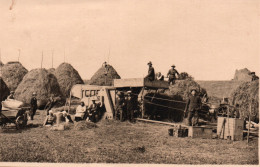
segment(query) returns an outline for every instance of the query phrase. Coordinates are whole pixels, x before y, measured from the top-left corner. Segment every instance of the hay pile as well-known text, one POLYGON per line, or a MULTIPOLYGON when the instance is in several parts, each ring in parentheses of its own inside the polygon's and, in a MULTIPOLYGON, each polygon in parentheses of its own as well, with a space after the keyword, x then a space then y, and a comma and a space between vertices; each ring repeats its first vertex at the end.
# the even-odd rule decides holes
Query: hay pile
POLYGON ((240 106, 240 114, 242 118, 248 118, 249 114, 249 105, 252 97, 252 107, 251 120, 253 120, 255 122, 259 122, 259 80, 255 80, 257 81, 250 82, 246 82, 242 84, 233 92, 231 96, 233 104, 239 104, 240 106))
POLYGON ((108 73, 107 71, 107 76, 105 75, 106 73, 106 68, 103 66, 100 68, 98 70, 92 77, 89 83, 92 85, 99 85, 104 86, 102 85, 111 86, 113 85, 113 79, 121 79, 121 78, 116 71, 111 65, 107 65, 108 73))
POLYGON ((76 131, 81 130, 85 130, 99 127, 94 123, 92 122, 83 121, 79 121, 81 122, 75 122, 74 125, 74 130, 78 130, 76 131))
POLYGON ((200 87, 200 85, 192 79, 188 78, 189 79, 181 80, 177 80, 175 84, 170 86, 169 85, 169 90, 166 91, 166 95, 167 94, 171 96, 179 96, 184 100, 186 101, 188 98, 190 94, 191 89, 195 89, 200 93, 198 94, 203 96, 206 92, 207 93, 205 89, 200 87))
POLYGON ((70 91, 73 85, 78 84, 82 84, 84 83, 78 72, 78 71, 75 70, 70 64, 66 63, 62 63, 62 64, 58 66, 54 73, 57 78, 59 84, 62 92, 64 96, 69 97, 70 93, 70 91))
POLYGON ((2 61, 0 59, 0 67, 4 65, 2 61))
POLYGON ((28 70, 25 68, 23 66, 20 62, 9 62, 3 66, 2 69, 2 77, 5 82, 10 90, 13 91, 16 89, 19 84, 23 79, 23 77, 27 74, 28 70))
POLYGON ((55 70, 55 68, 51 68, 47 70, 48 72, 54 74, 55 70))
POLYGON ((250 74, 252 72, 250 71, 246 68, 243 69, 239 70, 236 70, 235 72, 234 79, 232 80, 241 81, 251 81, 252 78, 250 74))
POLYGON ((15 98, 18 100, 22 101, 27 104, 30 104, 30 100, 33 92, 36 92, 37 94, 38 103, 38 107, 42 108, 46 105, 48 100, 52 93, 55 99, 62 95, 59 85, 56 78, 53 74, 47 73, 49 72, 45 69, 34 69, 32 70, 26 74, 22 81, 17 88, 15 92, 15 98))
POLYGON ((10 93, 10 91, 6 84, 0 76, 0 102, 6 99, 7 97, 10 93))

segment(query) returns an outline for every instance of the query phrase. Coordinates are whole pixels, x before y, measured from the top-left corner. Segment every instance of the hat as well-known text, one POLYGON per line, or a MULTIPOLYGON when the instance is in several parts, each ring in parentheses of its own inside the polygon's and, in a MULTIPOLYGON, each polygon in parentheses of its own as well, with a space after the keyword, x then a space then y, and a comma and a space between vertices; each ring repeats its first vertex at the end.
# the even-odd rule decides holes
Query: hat
POLYGON ((196 92, 198 91, 194 88, 193 87, 190 91, 190 92, 195 91, 196 92))
POLYGON ((150 60, 147 65, 151 64, 152 66, 152 62, 150 60))
POLYGON ((176 67, 173 63, 171 66, 172 67, 176 67))
POLYGON ((255 72, 251 72, 251 74, 255 74, 255 72))
POLYGON ((51 110, 49 110, 49 114, 53 114, 53 111, 51 110))

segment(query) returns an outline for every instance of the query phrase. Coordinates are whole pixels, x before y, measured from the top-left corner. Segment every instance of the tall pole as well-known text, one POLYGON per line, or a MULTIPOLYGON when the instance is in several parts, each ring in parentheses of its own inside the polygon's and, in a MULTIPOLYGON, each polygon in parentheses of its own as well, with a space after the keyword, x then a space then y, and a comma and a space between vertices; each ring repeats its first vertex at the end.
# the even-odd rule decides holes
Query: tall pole
POLYGON ((247 143, 249 143, 250 127, 251 125, 251 118, 250 117, 251 117, 252 103, 252 98, 251 98, 249 106, 249 118, 248 128, 247 139, 247 143))
POLYGON ((42 54, 41 65, 41 69, 42 69, 43 57, 43 52, 42 50, 42 54))
POLYGON ((53 53, 54 51, 52 49, 52 69, 53 67, 53 53))
POLYGON ((64 49, 64 64, 65 62, 65 47, 64 49))
POLYGON ((21 50, 19 48, 18 50, 19 54, 18 57, 18 61, 19 63, 20 54, 21 50))

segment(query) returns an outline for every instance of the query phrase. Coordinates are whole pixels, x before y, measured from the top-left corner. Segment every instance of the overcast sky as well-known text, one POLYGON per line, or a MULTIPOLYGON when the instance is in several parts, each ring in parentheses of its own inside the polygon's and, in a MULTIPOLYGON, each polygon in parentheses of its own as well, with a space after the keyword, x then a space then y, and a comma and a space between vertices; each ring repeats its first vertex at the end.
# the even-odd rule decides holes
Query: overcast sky
POLYGON ((64 50, 65 52, 65 61, 73 65, 79 72, 83 79, 89 79, 98 69, 104 61, 108 61, 117 71, 122 78, 134 78, 143 77, 147 72, 147 61, 153 61, 156 72, 161 71, 165 76, 171 64, 175 64, 179 72, 187 72, 197 80, 229 80, 233 78, 235 70, 247 67, 250 71, 255 71, 259 76, 259 0, 253 0, 61 0, 57 1, 49 0, 17 0, 10 11, 11 0, 0 0, 0 44, 2 59, 4 63, 18 59, 18 49, 21 50, 20 62, 29 70, 40 67, 42 50, 44 55, 43 67, 48 68, 52 67, 51 58, 51 51, 54 50, 54 68, 64 61, 64 50))

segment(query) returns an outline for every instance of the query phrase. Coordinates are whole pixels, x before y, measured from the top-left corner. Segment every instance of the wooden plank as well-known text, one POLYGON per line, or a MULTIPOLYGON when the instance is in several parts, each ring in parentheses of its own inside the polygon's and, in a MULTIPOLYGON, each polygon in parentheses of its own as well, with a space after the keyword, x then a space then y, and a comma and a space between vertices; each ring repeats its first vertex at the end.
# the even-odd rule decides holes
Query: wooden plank
POLYGON ((136 118, 137 121, 141 121, 153 123, 157 123, 167 125, 173 126, 180 125, 183 127, 187 127, 188 129, 189 126, 183 124, 173 123, 160 121, 150 120, 146 119, 136 118))

